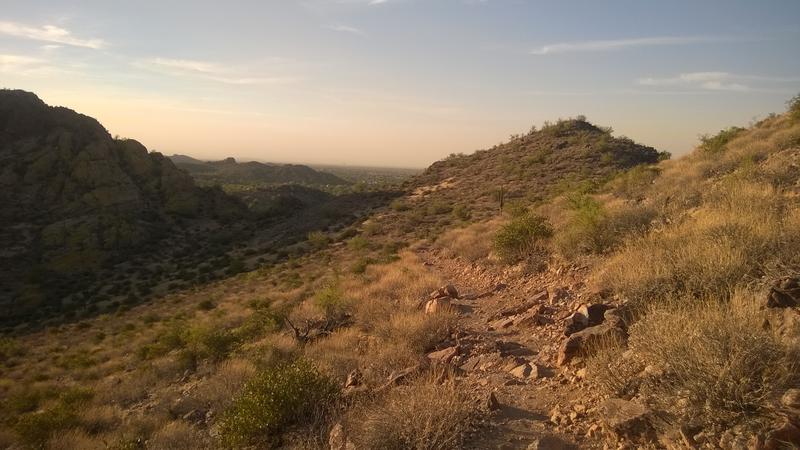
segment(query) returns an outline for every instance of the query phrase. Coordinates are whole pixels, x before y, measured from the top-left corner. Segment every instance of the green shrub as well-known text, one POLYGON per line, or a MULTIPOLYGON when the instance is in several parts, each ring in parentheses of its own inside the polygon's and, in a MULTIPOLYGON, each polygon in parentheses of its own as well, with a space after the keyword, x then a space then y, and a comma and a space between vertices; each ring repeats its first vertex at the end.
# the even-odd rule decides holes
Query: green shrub
POLYGON ((390 205, 391 208, 395 211, 399 212, 406 211, 410 209, 410 206, 402 199, 397 199, 393 201, 392 201, 390 205))
POLYGON ((235 448, 273 441, 281 431, 292 425, 312 423, 319 418, 333 405, 338 393, 336 385, 307 361, 298 360, 262 371, 247 383, 232 405, 223 415, 220 425, 220 439, 224 445, 235 448))
POLYGON ((439 201, 432 203, 428 206, 427 211, 428 215, 438 215, 450 213, 453 209, 452 205, 439 201))
POLYGON ((790 117, 794 120, 800 120, 800 93, 788 101, 788 110, 790 117))
POLYGON ((616 247, 622 242, 626 236, 646 230, 656 215, 656 211, 649 207, 634 205, 626 205, 608 210, 599 202, 591 196, 583 194, 578 194, 569 197, 570 207, 573 211, 573 215, 567 224, 557 233, 555 241, 560 253, 567 258, 572 258, 577 255, 597 253, 603 253, 616 247))
POLYGON ((43 448, 50 437, 58 431, 76 426, 80 422, 78 413, 83 405, 92 397, 92 392, 86 389, 72 388, 62 392, 55 403, 46 409, 21 415, 15 421, 13 428, 23 442, 32 448, 43 448))
POLYGON ((350 271, 355 274, 361 274, 365 273, 367 268, 370 264, 375 263, 373 259, 366 257, 361 257, 350 267, 350 271))
POLYGON ((21 356, 25 354, 25 349, 15 340, 8 337, 0 338, 0 363, 4 362, 13 357, 17 356, 21 356))
POLYGON ((471 217, 471 213, 469 209, 466 205, 458 205, 453 208, 452 212, 454 217, 460 220, 464 221, 468 221, 471 217))
POLYGON ((352 238, 348 241, 348 246, 352 249, 357 251, 361 251, 368 250, 370 246, 369 240, 361 236, 357 236, 352 238))
POLYGON ((525 213, 513 218, 510 223, 503 226, 495 235, 493 244, 495 252, 504 260, 508 262, 515 262, 531 255, 540 245, 543 240, 552 236, 553 231, 550 225, 544 217, 538 216, 531 213, 525 213))
POLYGON ((216 304, 210 299, 206 299, 201 301, 198 305, 198 309, 199 309, 203 311, 209 311, 215 308, 216 304))
POLYGON ((325 247, 330 243, 330 239, 327 234, 321 231, 315 231, 308 233, 307 238, 308 243, 312 248, 317 250, 321 249, 325 247))
POLYGON ((701 136, 701 141, 700 150, 705 153, 712 154, 720 153, 725 150, 727 144, 746 129, 739 127, 729 127, 712 136, 706 135, 701 136))
POLYGON ((315 294, 313 300, 315 305, 324 311, 328 317, 339 315, 344 309, 346 302, 344 295, 339 285, 338 279, 334 279, 326 284, 324 287, 315 294))

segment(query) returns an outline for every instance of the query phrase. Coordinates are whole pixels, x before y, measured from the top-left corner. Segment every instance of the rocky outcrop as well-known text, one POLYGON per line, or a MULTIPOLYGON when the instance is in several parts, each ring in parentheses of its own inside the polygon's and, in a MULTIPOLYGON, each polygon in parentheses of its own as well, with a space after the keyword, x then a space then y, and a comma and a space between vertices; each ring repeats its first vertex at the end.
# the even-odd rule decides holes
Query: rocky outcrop
POLYGON ((569 335, 560 348, 557 362, 560 367, 567 364, 576 357, 586 355, 599 345, 605 343, 616 341, 623 341, 627 340, 627 332, 625 324, 617 309, 610 309, 604 312, 604 319, 601 324, 587 328, 569 335))
MULTIPOLYGON (((65 108, 48 106, 31 92, 2 90, 0 94, 0 205, 0 227, 8 231, 0 234, 2 249, 24 241, 14 253, 0 255, 0 266, 14 268, 0 284, 13 286, 6 301, 24 297, 19 290, 42 293, 37 301, 48 301, 47 286, 20 286, 20 281, 31 280, 32 270, 67 274, 95 270, 114 260, 137 251, 168 234, 176 222, 195 219, 225 221, 243 217, 247 214, 245 206, 218 189, 198 188, 190 176, 177 168, 169 159, 158 153, 150 152, 139 142, 129 139, 115 139, 96 120, 65 108), (26 230, 24 235, 14 230, 26 230)), ((69 293, 65 291, 53 296, 59 300, 69 293)))

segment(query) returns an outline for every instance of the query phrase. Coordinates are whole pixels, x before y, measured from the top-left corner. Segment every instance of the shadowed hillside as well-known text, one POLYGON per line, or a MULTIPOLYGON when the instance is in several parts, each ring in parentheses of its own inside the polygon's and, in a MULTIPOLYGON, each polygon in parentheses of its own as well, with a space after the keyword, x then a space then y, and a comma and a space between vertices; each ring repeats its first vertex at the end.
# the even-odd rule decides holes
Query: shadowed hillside
MULTIPOLYGON (((219 187, 198 187, 192 177, 158 152, 150 152, 134 139, 114 139, 96 120, 65 108, 48 106, 31 92, 4 90, 0 92, 0 251, 0 322, 13 325, 27 319, 49 317, 64 318, 127 307, 149 297, 253 268, 262 262, 284 258, 303 247, 287 250, 313 230, 342 228, 371 208, 387 203, 392 194, 371 193, 355 194, 339 198, 315 189, 289 185, 258 188, 242 194, 247 203, 222 191, 219 187)), ((277 166, 226 161, 208 164, 259 177, 267 172, 281 180, 300 179, 319 182, 345 183, 334 176, 301 166, 277 166)))

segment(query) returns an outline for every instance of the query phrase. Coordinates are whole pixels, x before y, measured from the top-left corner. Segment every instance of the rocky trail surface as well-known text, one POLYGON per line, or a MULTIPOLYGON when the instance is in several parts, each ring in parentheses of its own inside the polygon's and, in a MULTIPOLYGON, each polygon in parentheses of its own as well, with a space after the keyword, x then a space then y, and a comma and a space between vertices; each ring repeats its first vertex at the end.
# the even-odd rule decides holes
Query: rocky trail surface
MULTIPOLYGON (((523 276, 509 272, 496 272, 448 255, 436 248, 424 247, 417 251, 426 266, 451 281, 454 291, 443 287, 425 307, 436 308, 448 304, 459 313, 459 328, 453 339, 428 355, 432 362, 450 364, 461 375, 465 386, 483 403, 482 407, 490 412, 479 431, 470 438, 467 448, 530 449, 607 448, 602 419, 602 399, 585 378, 585 370, 570 366, 564 359, 572 356, 566 344, 565 328, 579 330, 589 323, 574 324, 583 305, 602 305, 591 301, 595 297, 589 292, 585 282, 588 272, 586 267, 564 267, 529 276, 523 276)), ((604 327, 585 327, 584 334, 604 327)))

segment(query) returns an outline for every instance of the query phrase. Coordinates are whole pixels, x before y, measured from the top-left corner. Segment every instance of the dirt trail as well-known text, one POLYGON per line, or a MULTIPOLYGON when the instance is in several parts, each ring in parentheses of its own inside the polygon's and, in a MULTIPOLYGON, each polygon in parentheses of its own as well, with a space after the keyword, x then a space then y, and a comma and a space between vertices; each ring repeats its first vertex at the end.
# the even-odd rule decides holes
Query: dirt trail
POLYGON ((563 321, 588 297, 585 282, 588 271, 584 268, 563 268, 529 276, 495 272, 457 258, 450 257, 437 248, 420 248, 418 253, 424 264, 454 285, 461 295, 452 303, 460 312, 460 328, 456 346, 459 354, 451 361, 463 370, 465 385, 488 404, 490 393, 494 393, 499 405, 490 415, 480 432, 471 438, 467 449, 516 449, 603 448, 596 416, 597 397, 576 368, 559 368, 556 364, 559 346, 563 340, 563 321), (533 374, 525 377, 525 363, 531 366, 533 374), (556 420, 551 420, 555 409, 558 413, 556 420))

